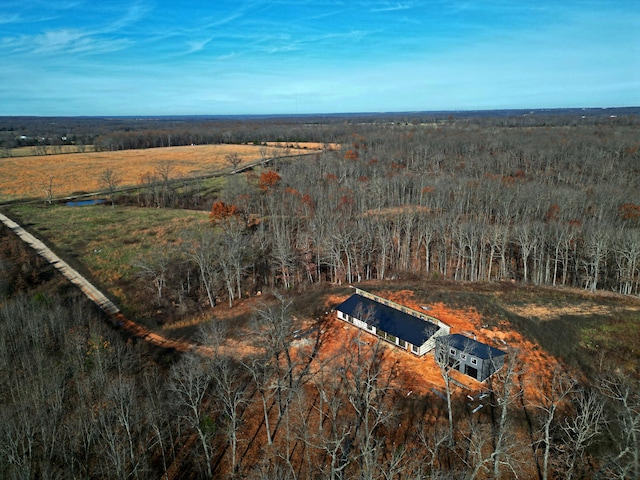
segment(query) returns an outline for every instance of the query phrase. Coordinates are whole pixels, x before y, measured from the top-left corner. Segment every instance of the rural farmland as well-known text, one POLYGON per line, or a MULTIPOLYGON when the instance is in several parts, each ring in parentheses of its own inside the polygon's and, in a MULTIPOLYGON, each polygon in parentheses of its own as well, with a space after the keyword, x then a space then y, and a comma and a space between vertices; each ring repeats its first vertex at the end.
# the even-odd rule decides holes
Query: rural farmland
MULTIPOLYGON (((379 116, 370 120, 274 119, 218 126, 228 143, 0 158, 1 213, 24 228, 54 263, 98 289, 113 308, 100 309, 7 227, 0 229, 0 378, 12 394, 0 395, 0 476, 104 478, 478 478, 632 478, 637 473, 640 339, 640 165, 637 115, 613 119, 605 113, 583 120, 568 113, 533 117, 405 118, 379 116), (501 359, 477 379, 477 366, 484 348, 501 359), (84 192, 101 201, 69 207, 66 197, 84 192), (356 291, 376 301, 346 306, 356 291), (284 129, 297 132, 294 141, 279 142, 284 129), (445 361, 434 354, 438 337, 444 344, 445 361)), ((101 129, 105 146, 155 137, 136 122, 137 132, 101 129)))
POLYGON ((289 147, 273 143, 273 146, 235 145, 198 145, 152 149, 24 156, 4 158, 0 163, 0 201, 28 197, 41 197, 51 181, 54 197, 66 197, 76 193, 106 190, 101 178, 105 170, 112 170, 118 177, 120 186, 133 186, 142 184, 149 178, 159 174, 158 170, 161 166, 171 178, 193 178, 210 176, 232 168, 227 157, 234 155, 238 156, 240 166, 266 158, 304 154, 319 150, 323 147, 314 143, 289 147))

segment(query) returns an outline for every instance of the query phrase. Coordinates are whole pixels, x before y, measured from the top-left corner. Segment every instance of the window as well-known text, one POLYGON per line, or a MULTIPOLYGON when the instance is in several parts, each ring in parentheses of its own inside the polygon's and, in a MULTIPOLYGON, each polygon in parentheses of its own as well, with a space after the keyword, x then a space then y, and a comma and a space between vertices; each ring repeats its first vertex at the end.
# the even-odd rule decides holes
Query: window
POLYGON ((398 339, 398 345, 403 348, 406 348, 406 342, 404 340, 400 339, 398 339))
POLYGON ((415 353, 419 353, 419 348, 416 346, 412 344, 411 347, 411 351, 415 353))
POLYGON ((451 348, 449 352, 451 354, 449 355, 454 355, 455 357, 456 353, 456 350, 452 348, 451 348))
POLYGON ((477 365, 477 359, 472 357, 471 360, 471 364, 473 365, 477 365))

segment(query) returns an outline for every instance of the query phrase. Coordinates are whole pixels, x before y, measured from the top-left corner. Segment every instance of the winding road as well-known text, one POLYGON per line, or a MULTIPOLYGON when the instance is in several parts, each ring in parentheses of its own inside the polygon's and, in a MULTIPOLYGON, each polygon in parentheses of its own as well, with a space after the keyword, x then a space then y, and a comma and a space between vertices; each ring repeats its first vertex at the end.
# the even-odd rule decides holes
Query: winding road
POLYGON ((99 290, 77 271, 58 256, 40 240, 30 233, 17 223, 0 212, 0 221, 31 247, 41 256, 62 273, 62 275, 75 285, 93 302, 111 318, 115 325, 132 336, 146 341, 159 347, 183 352, 196 349, 199 353, 205 354, 209 353, 209 349, 186 341, 175 340, 164 337, 128 319, 121 313, 120 309, 99 290))

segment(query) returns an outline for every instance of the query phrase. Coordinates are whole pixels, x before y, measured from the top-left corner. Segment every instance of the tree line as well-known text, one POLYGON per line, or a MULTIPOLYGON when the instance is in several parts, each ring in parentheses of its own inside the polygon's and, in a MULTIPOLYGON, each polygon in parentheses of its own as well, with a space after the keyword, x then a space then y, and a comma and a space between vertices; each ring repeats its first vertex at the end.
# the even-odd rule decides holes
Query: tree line
POLYGON ((419 112, 397 113, 235 117, 219 116, 112 117, 0 117, 0 156, 11 156, 11 149, 23 146, 32 146, 35 156, 61 152, 61 145, 74 145, 82 149, 93 144, 96 151, 106 151, 199 144, 246 143, 260 144, 271 140, 284 143, 309 142, 333 143, 343 136, 345 128, 365 131, 382 125, 415 126, 423 125, 497 127, 517 128, 528 127, 589 126, 597 125, 618 126, 637 125, 637 108, 598 109, 517 110, 458 112, 419 112))
POLYGON ((516 129, 443 128, 381 126, 343 138, 341 151, 327 151, 303 160, 280 159, 272 170, 231 176, 220 194, 210 202, 212 226, 201 232, 186 232, 184 244, 144 258, 141 263, 157 264, 157 274, 162 273, 167 301, 178 301, 204 293, 212 306, 218 296, 231 302, 246 293, 268 288, 298 289, 321 281, 340 284, 405 277, 423 277, 475 282, 512 281, 528 284, 575 286, 589 291, 609 290, 629 295, 640 295, 640 150, 635 127, 592 127, 516 129))

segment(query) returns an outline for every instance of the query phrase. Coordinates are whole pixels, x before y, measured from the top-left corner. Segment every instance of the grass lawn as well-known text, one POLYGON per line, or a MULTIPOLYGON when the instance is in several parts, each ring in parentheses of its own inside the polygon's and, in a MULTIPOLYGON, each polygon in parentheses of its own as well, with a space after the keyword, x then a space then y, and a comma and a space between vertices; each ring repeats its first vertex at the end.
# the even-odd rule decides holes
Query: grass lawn
POLYGON ((101 205, 78 207, 72 207, 61 205, 49 206, 18 206, 11 208, 10 214, 14 215, 37 236, 44 240, 66 259, 73 259, 83 267, 102 285, 126 305, 131 299, 132 292, 126 288, 135 280, 135 269, 132 265, 137 257, 163 247, 180 244, 189 230, 208 225, 208 212, 202 211, 125 207, 115 207, 101 205))

